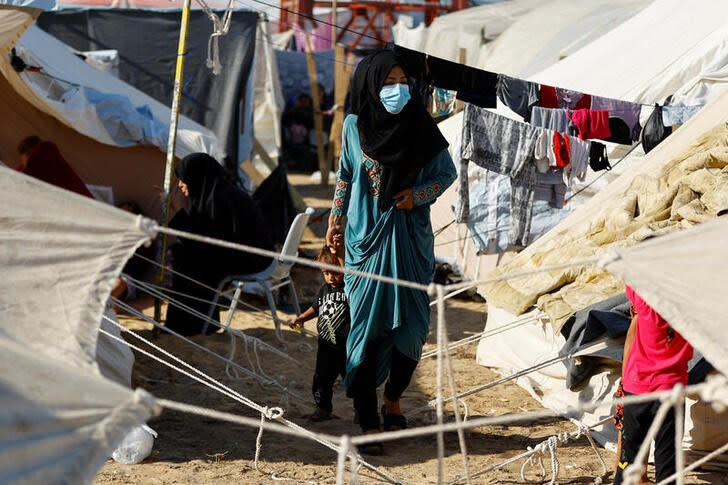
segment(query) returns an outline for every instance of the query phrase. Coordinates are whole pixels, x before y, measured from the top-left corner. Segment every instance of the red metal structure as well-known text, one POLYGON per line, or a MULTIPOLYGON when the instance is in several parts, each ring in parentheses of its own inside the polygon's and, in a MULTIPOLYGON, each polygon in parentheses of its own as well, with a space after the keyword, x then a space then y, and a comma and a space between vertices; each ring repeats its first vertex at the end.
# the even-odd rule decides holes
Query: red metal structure
MULTIPOLYGON (((427 0, 423 3, 413 3, 370 0, 336 1, 336 8, 346 8, 350 10, 351 16, 347 23, 338 27, 336 42, 340 42, 345 35, 350 34, 356 37, 347 45, 351 49, 358 47, 361 41, 369 36, 387 42, 392 40, 392 27, 395 22, 395 13, 412 12, 423 12, 426 26, 430 24, 436 17, 444 13, 463 9, 469 6, 468 0, 453 0, 447 4, 432 0, 427 0), (351 34, 350 30, 356 31, 355 35, 351 34)), ((306 19, 313 19, 313 7, 322 7, 332 9, 335 3, 330 0, 280 0, 280 14, 279 27, 280 31, 288 30, 293 23, 304 28, 306 19)))

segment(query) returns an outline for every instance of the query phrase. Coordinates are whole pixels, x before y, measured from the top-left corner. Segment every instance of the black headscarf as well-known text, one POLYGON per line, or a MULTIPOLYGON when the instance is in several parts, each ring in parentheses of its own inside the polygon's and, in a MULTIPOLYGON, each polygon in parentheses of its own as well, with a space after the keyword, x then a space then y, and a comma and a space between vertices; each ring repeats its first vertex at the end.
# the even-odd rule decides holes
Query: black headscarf
POLYGON ((411 186, 420 170, 436 155, 449 145, 422 103, 411 89, 412 98, 399 114, 389 114, 381 102, 379 94, 388 75, 392 68, 403 64, 391 50, 380 50, 362 59, 357 67, 352 82, 352 112, 358 116, 357 125, 363 152, 381 165, 379 205, 382 210, 390 206, 394 194, 411 186))
MULTIPOLYGON (((236 186, 232 179, 221 165, 212 157, 203 153, 194 153, 178 162, 175 168, 175 175, 187 185, 189 191, 190 209, 186 217, 180 219, 186 230, 225 240, 267 249, 272 249, 271 239, 259 208, 251 196, 236 186)), ((220 258, 221 270, 244 273, 262 270, 270 263, 271 259, 231 250, 220 250, 220 258)), ((211 253, 208 262, 214 264, 212 260, 217 259, 211 253)))

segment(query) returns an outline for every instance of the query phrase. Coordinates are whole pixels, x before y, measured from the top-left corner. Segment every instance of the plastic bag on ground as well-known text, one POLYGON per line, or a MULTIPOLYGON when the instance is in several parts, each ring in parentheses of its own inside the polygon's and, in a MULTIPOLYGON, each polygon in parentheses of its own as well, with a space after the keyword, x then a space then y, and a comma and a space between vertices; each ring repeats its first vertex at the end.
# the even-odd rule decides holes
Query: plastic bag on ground
POLYGON ((112 458, 119 463, 128 465, 140 463, 151 454, 154 442, 154 438, 158 436, 154 430, 145 425, 136 428, 129 433, 113 453, 112 458))

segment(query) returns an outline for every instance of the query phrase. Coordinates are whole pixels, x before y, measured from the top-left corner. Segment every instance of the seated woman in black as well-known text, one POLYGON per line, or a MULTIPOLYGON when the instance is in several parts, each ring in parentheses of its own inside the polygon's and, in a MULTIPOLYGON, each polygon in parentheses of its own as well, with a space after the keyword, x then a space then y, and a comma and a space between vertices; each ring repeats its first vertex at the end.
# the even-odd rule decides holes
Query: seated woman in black
MULTIPOLYGON (((236 186, 226 171, 210 155, 197 153, 186 157, 177 164, 175 171, 181 191, 189 201, 189 210, 181 209, 170 222, 170 226, 176 229, 269 250, 274 249, 261 212, 252 198, 236 186)), ((269 258, 180 238, 178 243, 171 248, 174 270, 214 288, 227 276, 256 273, 265 269, 272 263, 269 258)), ((209 313, 214 292, 175 274, 171 290, 193 296, 199 300, 172 293, 171 297, 205 315, 209 313)), ((205 320, 171 304, 168 308, 165 326, 177 332, 187 335, 201 334, 205 320)), ((214 319, 219 320, 219 306, 212 313, 214 319)), ((217 327, 210 325, 207 333, 216 331, 217 327)))

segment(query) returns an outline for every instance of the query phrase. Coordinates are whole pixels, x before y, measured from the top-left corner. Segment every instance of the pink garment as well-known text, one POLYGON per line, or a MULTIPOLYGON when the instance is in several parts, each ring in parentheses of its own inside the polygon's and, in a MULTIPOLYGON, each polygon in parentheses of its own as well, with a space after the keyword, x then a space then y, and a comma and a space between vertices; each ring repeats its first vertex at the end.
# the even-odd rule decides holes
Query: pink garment
POLYGON ((582 139, 605 139, 611 137, 611 132, 609 124, 609 111, 603 110, 578 109, 576 110, 566 110, 567 117, 575 124, 579 132, 578 136, 582 139))
MULTIPOLYGON (((331 40, 332 34, 332 30, 331 26, 320 22, 319 26, 311 30, 308 35, 312 50, 314 52, 333 49, 331 40)), ((306 30, 295 24, 293 26, 296 45, 298 51, 307 51, 306 30)), ((330 17, 327 21, 331 22, 330 17)))
POLYGON ((627 298, 631 301, 637 314, 637 322, 634 340, 629 352, 622 381, 624 390, 633 394, 642 394, 671 389, 678 383, 688 385, 688 363, 693 355, 693 348, 680 334, 670 328, 669 324, 642 299, 631 287, 627 286, 626 291, 627 298))

